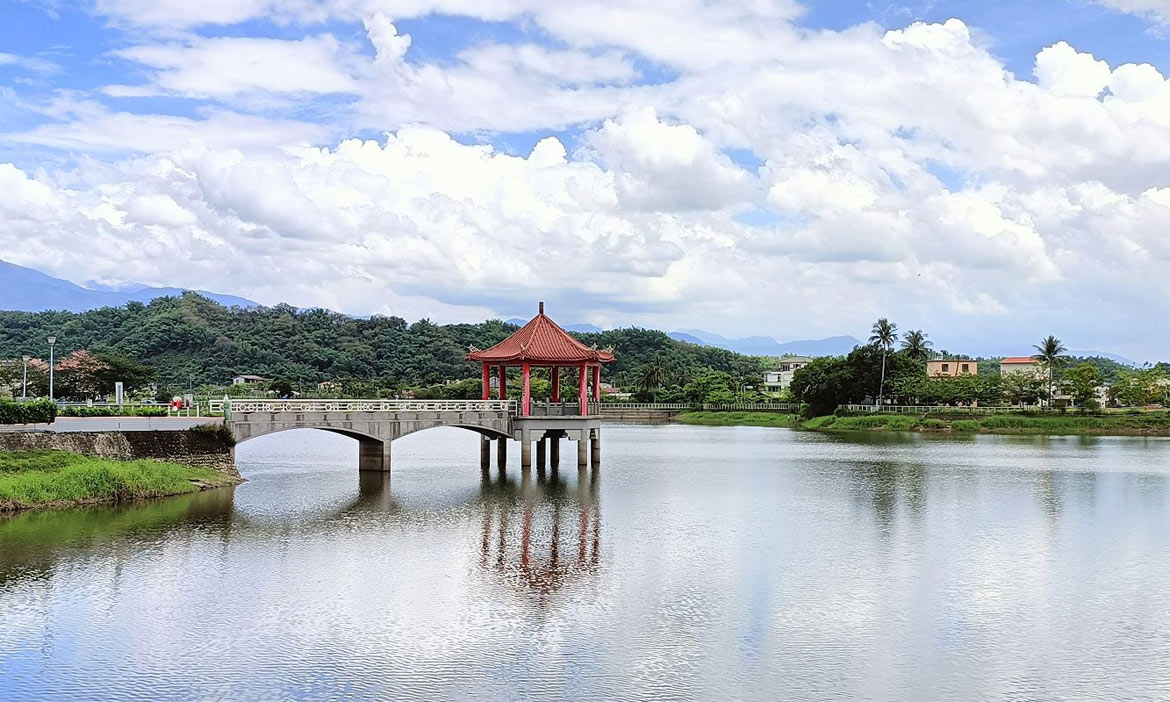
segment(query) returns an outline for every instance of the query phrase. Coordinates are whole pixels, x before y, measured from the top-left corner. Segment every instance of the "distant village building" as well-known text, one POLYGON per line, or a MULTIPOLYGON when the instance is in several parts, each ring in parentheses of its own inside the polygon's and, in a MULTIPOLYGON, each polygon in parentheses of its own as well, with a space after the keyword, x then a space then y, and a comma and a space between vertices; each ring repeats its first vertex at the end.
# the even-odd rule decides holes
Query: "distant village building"
POLYGON ((935 359, 927 361, 926 368, 926 373, 928 377, 956 377, 966 375, 975 375, 978 371, 978 365, 976 361, 965 359, 935 359))
POLYGON ((811 363, 813 359, 801 356, 780 358, 777 370, 766 373, 763 385, 766 392, 775 393, 781 393, 788 389, 792 383, 795 372, 811 363))
POLYGON ((240 385, 267 382, 268 379, 261 376, 255 375, 243 374, 232 377, 232 385, 240 385))
POLYGON ((1008 357, 1001 360, 1000 365, 1000 371, 1001 377, 1014 374, 1025 373, 1038 377, 1046 377, 1046 372, 1043 367, 1042 363, 1030 357, 1008 357))

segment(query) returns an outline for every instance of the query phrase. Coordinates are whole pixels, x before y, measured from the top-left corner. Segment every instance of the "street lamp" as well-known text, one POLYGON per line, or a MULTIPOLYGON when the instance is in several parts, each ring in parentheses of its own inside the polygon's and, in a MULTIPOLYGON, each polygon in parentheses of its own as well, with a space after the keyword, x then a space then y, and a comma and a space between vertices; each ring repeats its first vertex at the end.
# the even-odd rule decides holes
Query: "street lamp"
POLYGON ((46 338, 50 348, 50 361, 49 368, 50 372, 49 385, 49 399, 54 400, 54 345, 56 341, 56 336, 50 336, 46 338))
POLYGON ((23 368, 22 393, 22 401, 27 400, 27 366, 31 356, 25 355, 22 356, 23 368))

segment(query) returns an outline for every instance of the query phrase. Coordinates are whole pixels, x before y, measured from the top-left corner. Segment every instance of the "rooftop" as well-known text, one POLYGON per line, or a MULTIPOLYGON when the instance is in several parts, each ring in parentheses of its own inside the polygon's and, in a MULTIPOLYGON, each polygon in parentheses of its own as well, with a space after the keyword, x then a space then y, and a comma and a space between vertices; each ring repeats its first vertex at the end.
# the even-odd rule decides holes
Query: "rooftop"
POLYGON ((486 363, 529 363, 543 365, 594 363, 606 363, 615 360, 612 352, 588 347, 567 333, 545 314, 543 302, 539 306, 539 314, 503 341, 485 350, 472 349, 467 355, 468 360, 486 363))
POLYGON ((1004 358, 999 362, 1002 364, 1037 364, 1040 362, 1029 356, 1024 357, 1008 357, 1004 358))

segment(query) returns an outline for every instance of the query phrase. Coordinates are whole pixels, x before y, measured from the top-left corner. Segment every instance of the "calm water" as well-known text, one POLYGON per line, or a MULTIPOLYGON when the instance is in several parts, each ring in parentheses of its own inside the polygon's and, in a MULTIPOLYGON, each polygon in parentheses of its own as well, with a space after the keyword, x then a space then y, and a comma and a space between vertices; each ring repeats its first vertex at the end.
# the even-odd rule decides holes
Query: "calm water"
POLYGON ((1170 440, 985 437, 970 440, 876 435, 841 437, 754 428, 607 426, 603 467, 595 481, 575 470, 524 483, 517 468, 481 483, 476 434, 436 429, 396 442, 392 483, 356 472, 356 442, 319 431, 288 432, 239 446, 238 463, 249 482, 237 488, 128 507, 25 514, 0 523, 0 700, 263 700, 345 698, 452 700, 866 699, 871 700, 1164 700, 1170 698, 1170 440))

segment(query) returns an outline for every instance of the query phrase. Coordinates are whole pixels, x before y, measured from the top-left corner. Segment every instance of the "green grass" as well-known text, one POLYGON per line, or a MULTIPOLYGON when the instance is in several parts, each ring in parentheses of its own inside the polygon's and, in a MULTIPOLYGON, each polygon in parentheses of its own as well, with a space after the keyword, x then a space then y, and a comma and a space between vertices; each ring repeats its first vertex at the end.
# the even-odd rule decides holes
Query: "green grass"
POLYGON ((34 507, 67 505, 103 501, 113 502, 194 492, 204 488, 234 483, 232 476, 208 469, 198 469, 155 460, 121 461, 89 457, 62 451, 24 451, 20 452, 0 452, 0 512, 34 507))
POLYGON ((924 417, 917 415, 875 414, 841 417, 832 415, 813 418, 802 422, 793 415, 751 411, 696 411, 680 415, 676 418, 680 423, 719 426, 756 426, 797 428, 825 431, 902 431, 1007 434, 1129 436, 1170 436, 1170 413, 1162 412, 1135 414, 1110 413, 1102 416, 1069 414, 1037 415, 1003 414, 961 418, 941 412, 924 417))
POLYGON ((1148 413, 1139 415, 1115 414, 1101 416, 1069 414, 1043 415, 1030 415, 1006 414, 960 419, 940 413, 940 416, 892 415, 870 415, 841 417, 829 416, 812 419, 801 424, 804 428, 818 430, 901 431, 1009 434, 1065 435, 1170 436, 1170 416, 1166 413, 1148 413))
POLYGON ((798 424, 796 415, 766 412, 738 411, 695 411, 681 414, 676 417, 676 421, 686 424, 717 426, 741 426, 794 427, 798 424))

